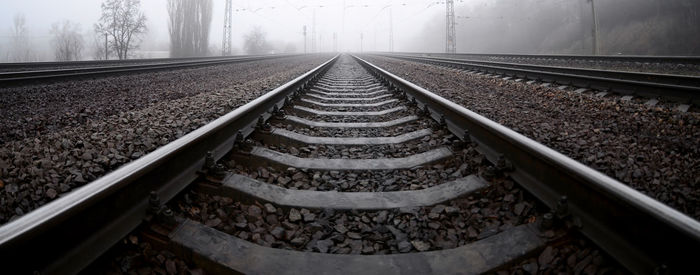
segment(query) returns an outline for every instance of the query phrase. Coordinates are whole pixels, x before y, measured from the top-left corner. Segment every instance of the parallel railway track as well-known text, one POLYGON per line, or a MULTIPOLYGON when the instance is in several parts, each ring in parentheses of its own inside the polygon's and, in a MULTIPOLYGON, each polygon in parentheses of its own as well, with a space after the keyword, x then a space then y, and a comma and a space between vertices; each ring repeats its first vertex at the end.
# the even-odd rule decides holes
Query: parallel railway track
MULTIPOLYGON (((409 61, 413 61, 478 72, 516 79, 547 82, 581 88, 579 92, 591 89, 603 92, 614 92, 624 95, 639 96, 653 99, 662 98, 678 102, 685 105, 690 104, 700 105, 700 76, 692 76, 637 72, 618 71, 582 68, 535 65, 531 64, 458 59, 450 57, 439 57, 399 54, 381 54, 381 55, 409 61)), ((688 59, 694 62, 695 59, 688 59)), ((682 108, 687 109, 687 105, 682 108)))
POLYGON ((176 58, 156 58, 140 59, 110 60, 98 60, 76 61, 57 61, 33 62, 0 63, 0 72, 5 72, 29 70, 40 70, 60 68, 79 67, 93 67, 117 65, 132 65, 154 63, 163 63, 180 62, 197 61, 221 59, 223 57, 217 56, 213 57, 198 57, 176 58))
POLYGON ((411 55, 465 59, 482 58, 487 58, 497 60, 499 59, 504 61, 515 60, 520 60, 524 61, 531 60, 583 60, 591 62, 615 62, 657 64, 673 64, 696 65, 700 65, 700 57, 696 56, 647 56, 625 55, 561 55, 531 54, 474 54, 464 53, 456 54, 434 53, 406 53, 411 55))
POLYGON ((498 270, 519 258, 539 251, 571 230, 580 231, 632 272, 647 273, 663 271, 682 272, 694 269, 694 249, 700 246, 700 223, 588 167, 356 57, 340 56, 189 134, 41 208, 0 227, 0 254, 17 271, 77 272, 147 219, 148 235, 184 257, 209 270, 249 273, 458 273, 476 273, 498 270), (449 224, 435 222, 422 229, 423 239, 405 230, 396 219, 414 216, 420 221, 446 216, 456 220, 471 210, 454 201, 505 200, 495 191, 500 184, 511 179, 550 209, 549 213, 532 210, 528 219, 515 219, 509 227, 481 228, 479 236, 463 236, 450 245, 430 245, 430 237, 449 224), (228 202, 220 217, 230 216, 230 225, 210 221, 187 205, 202 198, 180 197, 170 201, 185 189, 228 202), (257 240, 246 232, 263 223, 262 213, 275 214, 289 222, 270 243, 260 234, 257 240), (367 232, 336 221, 338 211, 374 227, 367 232), (394 237, 368 246, 357 242, 375 230, 394 237), (319 232, 320 239, 308 239, 288 232, 319 232), (345 253, 370 254, 382 252, 391 255, 337 255, 345 253), (333 234, 341 233, 342 239, 325 238, 333 234), (481 157, 493 164, 473 161, 481 157), (337 247, 331 244, 347 243, 347 247, 337 247), (320 253, 303 251, 310 247, 320 253))
POLYGON ((216 65, 255 61, 273 58, 285 57, 290 55, 271 55, 267 56, 220 57, 214 58, 193 58, 171 59, 141 60, 128 60, 116 62, 106 61, 62 62, 50 62, 37 64, 25 63, 15 63, 0 65, 0 68, 27 68, 21 66, 29 66, 33 69, 25 70, 0 71, 0 85, 6 86, 30 83, 35 83, 41 81, 87 77, 101 76, 113 74, 141 72, 170 69, 194 67, 216 65))

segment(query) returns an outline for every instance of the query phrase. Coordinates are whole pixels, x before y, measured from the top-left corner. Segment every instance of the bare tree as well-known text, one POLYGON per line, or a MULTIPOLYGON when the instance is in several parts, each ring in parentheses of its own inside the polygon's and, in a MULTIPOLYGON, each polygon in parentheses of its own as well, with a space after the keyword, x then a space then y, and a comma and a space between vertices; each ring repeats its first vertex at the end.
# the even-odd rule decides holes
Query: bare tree
POLYGON ((95 26, 95 31, 100 34, 109 36, 109 49, 115 53, 119 59, 127 59, 130 51, 138 48, 140 41, 140 36, 146 32, 146 18, 140 10, 140 0, 106 0, 101 4, 102 12, 100 20, 95 26))
POLYGON ((170 41, 170 53, 171 57, 205 56, 208 50, 209 35, 212 17, 212 10, 213 6, 211 0, 168 0, 168 5, 170 41))
POLYGON ((50 31, 53 36, 52 42, 54 49, 55 58, 59 61, 73 61, 81 59, 81 53, 83 49, 83 39, 80 33, 80 26, 78 23, 74 23, 68 20, 61 22, 53 23, 50 31))
POLYGON ((26 20, 23 14, 16 14, 13 19, 13 30, 11 46, 8 52, 8 60, 12 61, 19 62, 35 61, 36 59, 33 49, 30 44, 29 38, 28 29, 26 25, 26 20))
POLYGON ((249 54, 264 54, 268 52, 271 48, 268 41, 267 42, 266 34, 259 26, 255 26, 249 33, 244 36, 244 50, 249 54))

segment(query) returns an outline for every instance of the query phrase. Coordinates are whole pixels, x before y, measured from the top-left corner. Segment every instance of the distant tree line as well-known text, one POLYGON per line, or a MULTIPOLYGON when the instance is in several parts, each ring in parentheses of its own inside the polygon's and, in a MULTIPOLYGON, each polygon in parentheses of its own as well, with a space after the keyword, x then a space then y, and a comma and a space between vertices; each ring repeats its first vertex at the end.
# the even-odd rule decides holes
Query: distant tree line
POLYGON ((209 43, 209 35, 212 18, 213 5, 211 0, 168 0, 167 4, 167 8, 169 16, 170 52, 170 57, 183 57, 204 56, 208 54, 209 43))
MULTIPOLYGON (((94 38, 92 42, 92 59, 107 59, 114 55, 119 59, 127 59, 132 55, 132 51, 138 48, 142 37, 147 32, 146 17, 140 10, 140 0, 104 0, 101 5, 101 15, 99 20, 94 26, 94 38)), ((67 20, 63 20, 52 24, 49 32, 51 36, 50 44, 56 61, 73 61, 82 59, 85 43, 81 29, 80 24, 67 20)), ((23 62, 36 61, 38 57, 31 42, 25 16, 19 13, 14 16, 11 37, 4 59, 11 62, 23 62)), ((211 4, 211 0, 207 1, 211 4)))
POLYGON ((84 46, 82 35, 80 33, 80 25, 67 20, 66 21, 54 23, 51 28, 52 40, 55 58, 58 61, 73 61, 80 60, 82 51, 84 46))
POLYGON ((32 61, 36 60, 36 56, 32 49, 29 39, 28 29, 26 25, 26 20, 24 14, 17 14, 13 17, 12 38, 10 48, 7 53, 7 60, 13 62, 19 62, 32 61))

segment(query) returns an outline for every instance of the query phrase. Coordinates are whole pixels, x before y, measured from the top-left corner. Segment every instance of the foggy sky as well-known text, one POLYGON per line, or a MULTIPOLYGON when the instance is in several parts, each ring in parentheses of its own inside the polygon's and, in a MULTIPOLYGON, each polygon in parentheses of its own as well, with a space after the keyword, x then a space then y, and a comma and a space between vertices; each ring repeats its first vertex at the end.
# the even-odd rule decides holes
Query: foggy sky
MULTIPOLYGON (((360 51, 361 36, 364 36, 363 50, 387 50, 389 43, 389 9, 393 13, 395 50, 401 50, 404 44, 409 43, 422 27, 436 15, 444 14, 444 5, 436 4, 432 1, 420 0, 391 0, 383 1, 361 0, 233 0, 233 45, 239 54, 242 50, 242 36, 256 26, 260 26, 267 33, 269 41, 281 44, 293 44, 299 51, 303 51, 304 43, 302 29, 306 24, 308 49, 311 47, 312 17, 315 9, 316 16, 317 48, 324 51, 333 51, 333 32, 337 35, 339 50, 360 51), (343 31, 343 12, 345 12, 345 27, 343 31)), ((42 51, 50 51, 48 44, 51 38, 49 30, 52 23, 68 19, 81 25, 88 51, 93 38, 89 36, 100 15, 100 0, 63 0, 57 1, 35 0, 1 0, 0 5, 0 44, 4 44, 9 40, 14 15, 20 13, 25 15, 32 43, 42 51)), ((141 50, 168 50, 168 42, 166 0, 141 0, 141 7, 148 20, 147 25, 149 29, 142 44, 141 50)), ((224 0, 214 0, 214 12, 210 37, 210 45, 218 49, 221 45, 221 39, 223 32, 224 0)), ((49 59, 53 56, 50 52, 42 54, 49 59)))
MULTIPOLYGON (((243 54, 242 45, 243 35, 258 25, 267 33, 268 40, 279 48, 291 46, 303 53, 304 46, 302 27, 306 24, 308 33, 307 40, 309 51, 311 47, 312 15, 316 10, 317 48, 322 51, 333 51, 333 33, 338 37, 338 50, 360 51, 360 37, 363 37, 362 49, 366 51, 387 51, 389 44, 389 11, 393 14, 394 51, 441 52, 445 50, 445 1, 434 0, 233 0, 233 39, 234 53, 243 54)), ((457 23, 457 48, 459 52, 522 53, 554 53, 589 54, 591 49, 591 24, 588 0, 455 0, 457 23)), ((595 0, 599 11, 600 33, 604 54, 700 54, 700 34, 699 0, 595 0)), ((89 58, 93 39, 92 30, 100 15, 100 0, 0 0, 0 59, 7 48, 14 15, 20 13, 25 14, 32 44, 38 51, 40 60, 52 60, 49 29, 52 23, 68 19, 81 25, 85 41, 84 56, 89 58)), ((166 0, 141 0, 141 7, 147 18, 148 31, 141 46, 142 51, 168 51, 168 44, 166 0)), ((220 51, 225 0, 213 0, 214 9, 210 38, 210 48, 220 51)))

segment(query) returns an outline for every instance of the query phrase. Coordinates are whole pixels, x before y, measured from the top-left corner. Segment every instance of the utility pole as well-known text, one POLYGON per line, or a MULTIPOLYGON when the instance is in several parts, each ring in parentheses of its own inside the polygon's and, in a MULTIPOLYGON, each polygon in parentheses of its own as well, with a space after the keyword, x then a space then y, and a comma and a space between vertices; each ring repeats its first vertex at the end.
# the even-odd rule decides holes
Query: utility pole
POLYGON ((224 23, 224 30, 222 44, 222 56, 226 56, 231 55, 231 47, 232 33, 231 35, 232 27, 232 0, 226 0, 225 12, 224 23))
POLYGON ((456 53, 456 38, 455 23, 454 0, 446 0, 446 53, 456 53))
POLYGON ((393 38, 393 16, 392 9, 390 6, 389 11, 389 17, 390 22, 389 29, 389 52, 393 52, 394 51, 393 38))
POLYGON ((311 52, 314 53, 316 52, 316 9, 313 10, 312 25, 312 41, 311 52))
POLYGON ((594 0, 587 0, 591 3, 592 23, 593 27, 592 28, 592 51, 593 55, 598 55, 599 51, 598 38, 598 22, 596 13, 595 9, 594 0))
POLYGON ((307 27, 305 24, 303 27, 304 44, 304 53, 308 53, 307 50, 307 27))
POLYGON ((104 47, 105 53, 105 60, 108 60, 109 49, 108 48, 108 34, 105 33, 105 49, 104 47))

